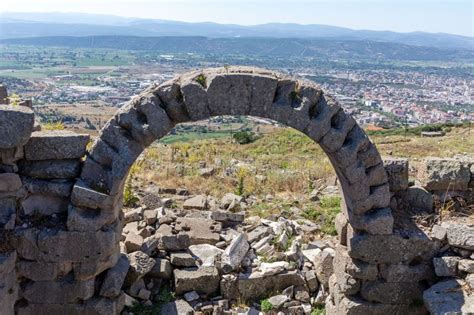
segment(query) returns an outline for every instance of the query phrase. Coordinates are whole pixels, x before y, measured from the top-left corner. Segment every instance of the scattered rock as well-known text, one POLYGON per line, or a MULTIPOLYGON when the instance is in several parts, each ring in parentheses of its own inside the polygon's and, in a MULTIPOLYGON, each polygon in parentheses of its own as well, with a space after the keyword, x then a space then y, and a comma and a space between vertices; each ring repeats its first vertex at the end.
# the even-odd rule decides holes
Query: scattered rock
POLYGON ((219 287, 220 278, 217 269, 214 267, 204 267, 204 266, 197 269, 175 269, 174 272, 175 286, 175 290, 176 294, 183 294, 190 291, 195 291, 201 294, 211 294, 217 291, 219 287))
POLYGON ((186 209, 192 209, 205 210, 207 207, 207 197, 202 195, 197 195, 199 196, 196 196, 186 200, 183 204, 183 208, 186 209))

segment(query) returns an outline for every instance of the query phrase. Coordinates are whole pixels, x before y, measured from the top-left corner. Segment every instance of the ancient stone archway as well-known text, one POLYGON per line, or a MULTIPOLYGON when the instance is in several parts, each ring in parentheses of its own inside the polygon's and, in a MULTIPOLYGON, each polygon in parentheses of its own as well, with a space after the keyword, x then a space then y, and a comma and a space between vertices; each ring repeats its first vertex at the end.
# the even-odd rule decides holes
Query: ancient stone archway
POLYGON ((421 299, 422 289, 418 283, 424 279, 420 272, 421 257, 431 249, 424 237, 394 231, 394 220, 389 204, 391 195, 386 172, 378 151, 352 117, 346 114, 333 97, 326 94, 314 84, 261 69, 232 67, 203 70, 185 74, 171 81, 147 89, 124 106, 106 125, 93 143, 84 160, 79 178, 72 189, 66 225, 53 230, 32 228, 21 231, 15 249, 21 259, 50 268, 59 274, 64 266, 69 266, 68 276, 43 279, 32 277, 22 293, 28 304, 16 306, 20 314, 69 313, 114 314, 121 306, 120 290, 107 290, 104 275, 107 270, 119 264, 122 220, 123 187, 130 168, 145 148, 168 133, 176 123, 201 120, 218 115, 246 115, 272 119, 302 132, 321 145, 334 166, 339 179, 343 196, 342 214, 338 216, 336 224, 341 245, 335 250, 334 273, 328 284, 330 295, 326 302, 328 314, 413 314, 413 301, 421 299), (410 275, 400 280, 396 274, 410 275))
POLYGON ((301 131, 321 146, 330 159, 338 175, 342 187, 345 213, 353 229, 373 234, 391 234, 393 225, 392 215, 388 207, 390 198, 389 187, 381 158, 375 147, 352 117, 346 114, 334 98, 325 94, 322 90, 312 83, 293 79, 273 72, 252 68, 222 68, 204 70, 183 75, 176 79, 158 86, 152 86, 136 97, 109 121, 93 144, 82 169, 81 178, 73 190, 72 202, 74 206, 98 210, 98 219, 93 219, 93 224, 83 224, 83 220, 90 220, 90 211, 72 210, 69 215, 68 227, 73 230, 97 229, 116 220, 121 204, 122 188, 130 167, 146 147, 169 132, 176 123, 200 120, 219 115, 247 115, 271 119, 301 131), (86 212, 84 219, 80 212, 86 212))

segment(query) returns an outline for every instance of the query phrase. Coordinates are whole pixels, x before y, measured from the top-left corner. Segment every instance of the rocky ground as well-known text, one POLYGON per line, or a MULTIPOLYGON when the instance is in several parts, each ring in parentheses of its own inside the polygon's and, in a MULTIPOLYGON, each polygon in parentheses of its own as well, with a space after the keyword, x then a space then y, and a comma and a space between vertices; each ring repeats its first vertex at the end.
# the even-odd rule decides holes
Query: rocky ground
MULTIPOLYGON (((255 313, 281 310, 285 313, 308 314, 322 309, 328 293, 328 282, 333 269, 335 237, 322 235, 320 226, 304 218, 287 219, 282 215, 263 219, 257 216, 245 216, 245 210, 254 200, 228 193, 220 200, 204 195, 191 196, 186 189, 160 189, 155 186, 140 192, 140 207, 126 210, 121 246, 123 254, 122 262, 116 266, 110 276, 110 291, 121 290, 114 285, 118 278, 125 277, 126 304, 128 308, 123 314, 152 314, 161 310, 161 314, 191 314, 195 312, 211 314, 255 313)), ((271 196, 267 196, 268 202, 271 203, 271 196)))

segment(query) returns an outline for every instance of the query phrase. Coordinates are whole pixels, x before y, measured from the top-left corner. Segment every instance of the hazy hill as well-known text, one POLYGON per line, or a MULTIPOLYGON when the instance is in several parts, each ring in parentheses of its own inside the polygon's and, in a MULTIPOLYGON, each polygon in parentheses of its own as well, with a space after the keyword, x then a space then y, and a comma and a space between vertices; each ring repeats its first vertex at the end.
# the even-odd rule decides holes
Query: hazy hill
POLYGON ((148 50, 161 53, 191 53, 207 55, 235 55, 277 57, 297 57, 302 58, 306 57, 337 58, 347 58, 393 60, 443 60, 470 59, 474 58, 474 52, 469 50, 447 50, 383 42, 346 40, 286 38, 253 38, 249 37, 237 38, 178 37, 147 37, 125 36, 100 36, 74 37, 57 36, 53 37, 21 38, 0 40, 0 44, 51 46, 64 46, 80 48, 102 48, 136 50, 148 50))
POLYGON ((378 41, 444 48, 459 48, 474 49, 474 39, 470 37, 439 33, 435 34, 422 32, 402 33, 383 31, 357 30, 334 26, 313 24, 305 25, 286 23, 273 23, 250 26, 245 26, 232 24, 204 23, 190 23, 175 21, 131 18, 103 15, 68 13, 1 13, 0 18, 0 38, 36 37, 41 36, 86 36, 109 35, 158 36, 202 36, 214 38, 223 37, 261 37, 284 38, 327 38, 341 40, 367 40, 378 41))

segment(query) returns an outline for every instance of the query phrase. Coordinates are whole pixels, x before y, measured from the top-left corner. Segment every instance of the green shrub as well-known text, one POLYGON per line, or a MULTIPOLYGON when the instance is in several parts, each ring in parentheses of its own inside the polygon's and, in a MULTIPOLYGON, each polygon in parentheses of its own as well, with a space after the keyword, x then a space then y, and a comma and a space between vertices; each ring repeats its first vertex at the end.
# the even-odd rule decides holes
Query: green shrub
POLYGON ((200 84, 203 88, 206 88, 207 86, 207 81, 205 76, 203 75, 205 74, 199 74, 195 79, 196 82, 200 84))
POLYGON ((61 121, 54 121, 56 122, 51 121, 42 125, 42 129, 45 130, 64 130, 65 128, 65 124, 61 121))
POLYGON ((9 101, 9 105, 14 106, 18 106, 20 103, 21 99, 19 95, 12 93, 14 94, 12 94, 8 97, 9 101))
POLYGON ((265 299, 261 301, 261 306, 260 304, 261 310, 262 312, 267 313, 265 312, 269 312, 273 309, 273 305, 267 300, 269 299, 265 299))
POLYGON ((325 313, 325 307, 321 305, 319 305, 312 309, 311 314, 309 315, 324 315, 325 313))
POLYGON ((124 206, 131 207, 136 206, 139 200, 134 191, 133 192, 132 179, 132 174, 130 174, 125 185, 124 192, 124 206))
POLYGON ((242 144, 246 144, 254 142, 257 139, 256 134, 250 131, 240 131, 233 134, 233 138, 237 143, 242 144))

